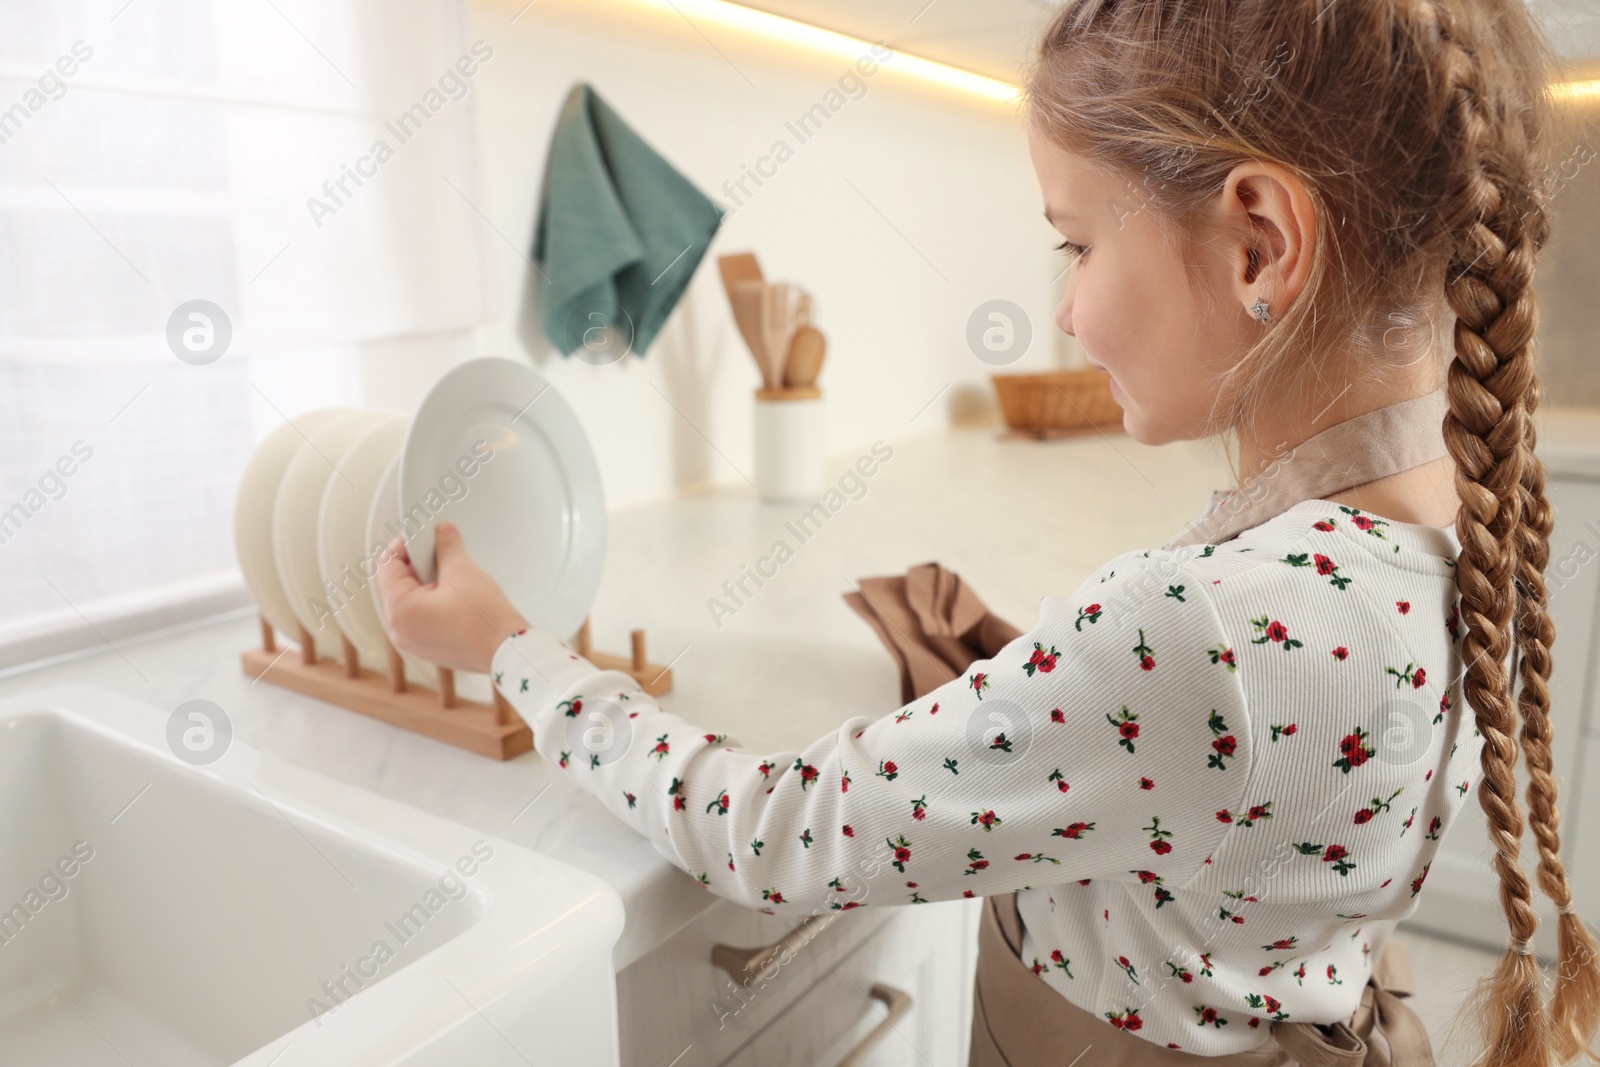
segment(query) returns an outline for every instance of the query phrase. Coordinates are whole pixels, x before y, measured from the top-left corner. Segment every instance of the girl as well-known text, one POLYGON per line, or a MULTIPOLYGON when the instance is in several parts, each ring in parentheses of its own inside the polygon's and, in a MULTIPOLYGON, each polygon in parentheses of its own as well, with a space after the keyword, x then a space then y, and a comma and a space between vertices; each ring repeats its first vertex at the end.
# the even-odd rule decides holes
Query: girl
POLYGON ((1109 561, 1068 596, 1044 595, 1035 628, 949 682, 880 718, 855 717, 799 752, 752 752, 661 709, 624 673, 599 669, 520 617, 446 526, 438 530, 439 584, 420 587, 400 545, 380 577, 396 645, 428 661, 490 673, 532 728, 537 748, 714 893, 776 915, 986 896, 970 1062, 1103 1064, 1432 1064, 1426 1034, 1404 1004, 1404 961, 1384 952, 1395 924, 1413 911, 1439 843, 1474 790, 1488 818, 1510 943, 1476 997, 1490 1065, 1545 1067, 1584 1051, 1600 1014, 1600 967, 1560 863, 1547 684, 1552 638, 1543 576, 1553 518, 1534 446, 1533 264, 1549 230, 1539 159, 1548 139, 1544 85, 1553 55, 1520 0, 1068 0, 1048 27, 1026 83, 1027 132, 1046 210, 1075 266, 1056 320, 1113 376, 1128 433, 1142 442, 1226 438, 1237 484, 1163 548, 1134 549, 1109 561), (1531 944, 1536 925, 1514 766, 1524 753, 1539 886, 1560 910, 1560 957, 1548 1010, 1531 944), (604 751, 583 750, 594 717, 607 717, 623 742, 604 751))

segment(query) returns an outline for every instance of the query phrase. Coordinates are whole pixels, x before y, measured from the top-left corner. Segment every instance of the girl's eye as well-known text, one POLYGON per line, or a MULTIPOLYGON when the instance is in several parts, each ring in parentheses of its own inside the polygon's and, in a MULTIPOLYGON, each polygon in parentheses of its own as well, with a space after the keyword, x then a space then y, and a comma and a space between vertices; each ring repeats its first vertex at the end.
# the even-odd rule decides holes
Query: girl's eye
POLYGON ((1081 259, 1088 250, 1085 246, 1068 241, 1064 241, 1060 245, 1056 246, 1056 250, 1066 252, 1069 259, 1074 260, 1081 259))

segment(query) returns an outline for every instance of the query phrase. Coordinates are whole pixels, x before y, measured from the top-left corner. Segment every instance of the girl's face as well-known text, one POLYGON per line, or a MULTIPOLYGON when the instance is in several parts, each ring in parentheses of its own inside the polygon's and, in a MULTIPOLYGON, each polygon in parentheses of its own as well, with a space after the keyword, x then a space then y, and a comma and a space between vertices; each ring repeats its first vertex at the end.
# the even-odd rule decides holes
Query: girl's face
POLYGON ((1091 363, 1113 375, 1113 395, 1124 411, 1124 430, 1139 442, 1154 445, 1209 436, 1206 419, 1215 392, 1210 379, 1231 366, 1262 328, 1237 300, 1229 278, 1243 276, 1246 258, 1242 242, 1234 258, 1209 250, 1199 273, 1207 286, 1199 293, 1192 291, 1178 249, 1167 244, 1150 213, 1140 210, 1142 189, 1114 179, 1049 140, 1029 124, 1030 151, 1044 201, 1046 218, 1069 244, 1065 252, 1072 264, 1066 290, 1055 317, 1059 328, 1078 339, 1091 363))

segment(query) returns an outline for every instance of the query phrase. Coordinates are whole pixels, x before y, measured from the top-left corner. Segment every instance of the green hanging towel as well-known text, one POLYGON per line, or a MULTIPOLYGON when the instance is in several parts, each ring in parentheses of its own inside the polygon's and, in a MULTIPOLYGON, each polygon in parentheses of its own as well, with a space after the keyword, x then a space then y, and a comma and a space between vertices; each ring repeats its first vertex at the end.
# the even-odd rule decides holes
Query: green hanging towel
POLYGON ((584 343, 586 332, 613 323, 631 342, 632 351, 642 357, 689 282, 722 220, 723 212, 644 141, 586 83, 575 84, 563 106, 550 147, 544 195, 532 253, 546 279, 543 319, 546 336, 567 356, 584 343))

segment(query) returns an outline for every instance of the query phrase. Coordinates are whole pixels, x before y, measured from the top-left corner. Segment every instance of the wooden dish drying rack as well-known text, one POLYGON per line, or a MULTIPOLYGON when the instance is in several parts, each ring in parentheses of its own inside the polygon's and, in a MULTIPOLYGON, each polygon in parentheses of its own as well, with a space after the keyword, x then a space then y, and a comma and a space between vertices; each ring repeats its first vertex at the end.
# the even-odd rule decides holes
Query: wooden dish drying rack
MULTIPOLYGON (((453 671, 439 666, 437 690, 415 685, 405 677, 404 660, 396 649, 386 643, 387 659, 385 672, 362 668, 355 645, 341 633, 341 655, 337 661, 320 656, 309 632, 301 625, 294 636, 299 655, 278 648, 274 626, 264 616, 260 618, 261 646, 244 651, 241 662, 247 675, 494 759, 508 760, 534 748, 530 728, 501 693, 494 689, 492 705, 458 698, 453 671)), ((591 650, 587 616, 573 641, 573 650, 601 669, 617 669, 630 675, 653 697, 671 690, 671 669, 647 661, 644 629, 632 629, 629 657, 591 650)))

